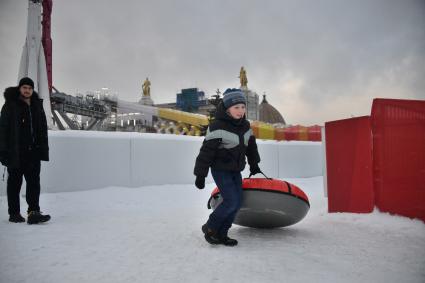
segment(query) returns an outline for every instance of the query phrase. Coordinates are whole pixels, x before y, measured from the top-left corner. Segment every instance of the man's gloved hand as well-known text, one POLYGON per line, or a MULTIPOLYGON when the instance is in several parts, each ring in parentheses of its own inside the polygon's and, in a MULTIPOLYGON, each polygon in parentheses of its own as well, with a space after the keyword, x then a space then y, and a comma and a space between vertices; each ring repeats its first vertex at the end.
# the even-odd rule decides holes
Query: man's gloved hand
POLYGON ((254 164, 256 165, 251 165, 250 168, 250 176, 260 173, 262 173, 262 172, 259 167, 258 164, 254 164))
POLYGON ((195 182, 196 187, 199 189, 203 189, 205 186, 205 178, 200 176, 197 176, 195 182))

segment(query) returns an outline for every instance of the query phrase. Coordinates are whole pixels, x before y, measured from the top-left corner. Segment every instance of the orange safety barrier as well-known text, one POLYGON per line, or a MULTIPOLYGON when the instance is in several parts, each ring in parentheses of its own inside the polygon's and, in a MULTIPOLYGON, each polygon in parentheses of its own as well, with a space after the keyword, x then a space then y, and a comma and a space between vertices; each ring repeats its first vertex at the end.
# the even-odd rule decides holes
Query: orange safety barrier
POLYGON ((284 128, 276 128, 275 131, 275 139, 278 140, 285 140, 285 137, 284 128))
POLYGON ((251 122, 251 128, 255 137, 258 139, 259 137, 259 122, 253 121, 255 122, 251 122))
POLYGON ((376 198, 376 204, 381 211, 394 213, 414 218, 418 218, 425 221, 425 101, 413 100, 381 99, 374 99, 372 107, 372 115, 371 115, 373 138, 374 180, 374 187, 376 198))
POLYGON ((302 141, 307 141, 308 139, 308 131, 307 127, 302 126, 298 126, 299 128, 299 140, 302 141))

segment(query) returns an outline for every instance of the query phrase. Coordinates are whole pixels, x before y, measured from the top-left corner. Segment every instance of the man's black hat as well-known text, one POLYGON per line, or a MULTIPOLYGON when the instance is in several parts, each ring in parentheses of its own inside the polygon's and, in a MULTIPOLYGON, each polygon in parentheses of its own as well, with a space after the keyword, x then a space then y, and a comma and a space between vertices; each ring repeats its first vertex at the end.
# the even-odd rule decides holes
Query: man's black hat
POLYGON ((24 85, 28 85, 32 87, 33 89, 34 87, 34 83, 32 79, 28 77, 26 77, 22 78, 19 82, 18 88, 19 86, 19 88, 24 85))

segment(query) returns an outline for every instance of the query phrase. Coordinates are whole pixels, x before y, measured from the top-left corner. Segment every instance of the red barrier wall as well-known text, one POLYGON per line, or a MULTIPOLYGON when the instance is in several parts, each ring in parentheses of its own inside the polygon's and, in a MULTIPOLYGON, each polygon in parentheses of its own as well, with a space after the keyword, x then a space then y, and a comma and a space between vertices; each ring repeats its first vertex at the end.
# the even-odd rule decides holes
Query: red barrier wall
POLYGON ((335 121, 325 123, 326 155, 327 177, 328 203, 328 212, 345 212, 368 213, 372 211, 374 206, 374 201, 372 171, 372 140, 370 122, 369 116, 362 117, 335 121))
POLYGON ((286 127, 288 128, 284 128, 284 132, 285 140, 289 141, 294 140, 298 140, 298 133, 296 129, 297 128, 291 127, 286 127))
POLYGON ((308 131, 307 127, 301 126, 302 125, 297 125, 295 126, 291 126, 284 129, 284 135, 286 140, 291 141, 289 140, 307 141, 308 139, 308 135, 307 131, 308 131))
POLYGON ((425 221, 425 101, 409 100, 381 99, 375 99, 373 102, 371 119, 373 135, 374 181, 374 187, 376 198, 376 204, 381 211, 394 213, 414 218, 419 218, 425 221))
POLYGON ((316 125, 308 127, 307 126, 308 140, 311 141, 321 141, 321 128, 323 127, 316 125))

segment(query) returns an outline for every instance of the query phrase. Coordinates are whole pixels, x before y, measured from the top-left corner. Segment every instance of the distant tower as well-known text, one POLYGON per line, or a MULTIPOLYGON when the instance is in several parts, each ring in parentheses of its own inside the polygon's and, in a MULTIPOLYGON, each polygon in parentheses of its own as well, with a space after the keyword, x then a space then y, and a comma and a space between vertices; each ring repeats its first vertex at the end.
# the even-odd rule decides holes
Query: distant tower
MULTIPOLYGON (((34 90, 38 92, 39 96, 43 99, 43 104, 49 128, 53 128, 53 122, 51 110, 48 74, 45 55, 45 51, 42 44, 42 24, 41 22, 42 14, 44 14, 43 22, 45 31, 43 40, 45 43, 47 48, 51 42, 49 32, 50 23, 51 1, 47 0, 43 1, 46 10, 42 12, 41 0, 28 0, 28 8, 27 31, 25 43, 23 49, 19 68, 18 81, 23 77, 29 77, 35 82, 34 90)), ((51 54, 51 50, 48 50, 47 55, 51 54)), ((51 61, 49 61, 49 66, 51 66, 51 61)))
POLYGON ((46 61, 47 72, 49 91, 50 95, 52 92, 53 83, 52 78, 52 50, 51 27, 51 20, 52 4, 53 6, 52 0, 43 0, 42 3, 43 10, 42 29, 42 44, 44 48, 45 59, 46 61))
POLYGON ((142 86, 142 96, 140 100, 139 99, 139 104, 152 106, 154 104, 152 99, 151 98, 150 93, 150 89, 151 83, 147 77, 142 86))
POLYGON ((246 71, 243 66, 242 66, 240 70, 240 76, 239 74, 240 81, 241 87, 240 85, 241 90, 245 93, 247 100, 247 110, 246 115, 247 119, 254 120, 258 120, 259 118, 259 98, 258 94, 248 89, 247 85, 248 81, 246 73, 246 71))

